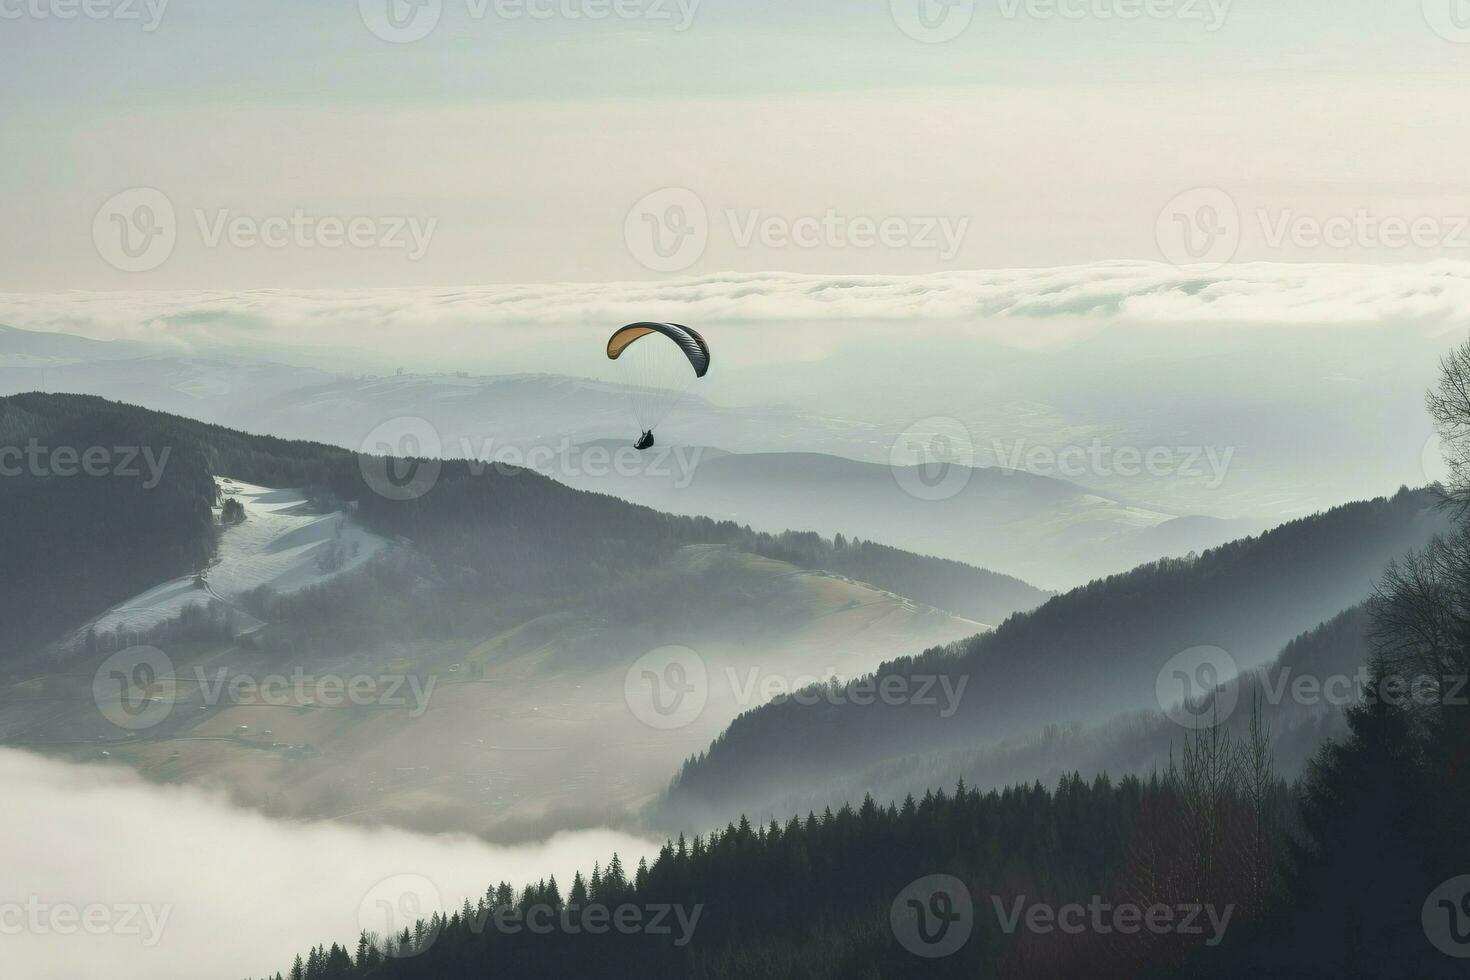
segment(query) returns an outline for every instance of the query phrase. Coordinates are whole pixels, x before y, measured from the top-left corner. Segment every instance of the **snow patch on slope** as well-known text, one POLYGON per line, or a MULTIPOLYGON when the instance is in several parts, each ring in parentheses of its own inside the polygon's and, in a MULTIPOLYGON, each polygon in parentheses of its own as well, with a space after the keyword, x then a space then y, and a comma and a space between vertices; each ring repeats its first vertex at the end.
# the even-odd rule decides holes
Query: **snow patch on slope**
MULTIPOLYGON (((243 522, 222 527, 216 555, 200 585, 192 575, 165 582, 112 608, 92 624, 100 633, 116 630, 146 631, 178 617, 187 607, 217 600, 232 604, 254 588, 267 587, 279 593, 292 593, 360 567, 387 546, 387 540, 358 526, 344 512, 318 513, 300 490, 267 488, 227 478, 220 478, 221 501, 232 498, 240 502, 246 515, 243 522)), ((264 624, 237 609, 239 629, 246 633, 264 624)), ((222 507, 213 509, 218 520, 222 507)))

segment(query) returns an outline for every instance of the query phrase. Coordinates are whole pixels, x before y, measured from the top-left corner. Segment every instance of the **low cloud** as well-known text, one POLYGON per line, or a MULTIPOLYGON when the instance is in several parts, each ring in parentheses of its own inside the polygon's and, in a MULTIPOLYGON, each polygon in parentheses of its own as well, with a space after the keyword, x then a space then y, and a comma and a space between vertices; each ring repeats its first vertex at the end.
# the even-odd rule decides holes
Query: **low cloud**
POLYGON ((6 976, 44 980, 107 976, 127 980, 238 978, 285 972, 295 955, 320 942, 356 945, 362 901, 398 875, 431 882, 447 909, 483 894, 487 886, 505 879, 517 887, 554 873, 565 892, 573 872, 618 852, 628 866, 657 852, 656 845, 624 834, 602 831, 561 834, 537 844, 501 848, 466 836, 432 836, 327 823, 285 823, 234 807, 218 796, 193 788, 155 786, 122 767, 70 764, 0 748, 0 783, 24 805, 0 810, 0 957, 6 976), (92 931, 54 914, 69 907, 94 917, 92 931))
POLYGON ((1286 264, 1252 263, 1201 273, 1153 262, 1111 262, 1058 268, 960 272, 897 276, 766 273, 711 275, 652 282, 571 283, 440 288, 0 294, 0 322, 23 328, 206 347, 216 344, 350 344, 410 329, 453 332, 496 327, 602 324, 654 317, 693 322, 806 323, 1072 318, 1166 324, 1303 325, 1453 324, 1470 314, 1470 263, 1445 260, 1409 265, 1286 264))

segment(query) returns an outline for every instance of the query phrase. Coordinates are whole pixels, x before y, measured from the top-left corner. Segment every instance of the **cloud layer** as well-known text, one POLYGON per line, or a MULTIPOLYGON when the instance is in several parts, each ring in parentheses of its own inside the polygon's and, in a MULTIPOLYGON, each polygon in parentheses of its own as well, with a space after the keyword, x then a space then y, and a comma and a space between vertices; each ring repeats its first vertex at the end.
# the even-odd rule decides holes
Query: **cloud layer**
POLYGON ((1255 325, 1444 325, 1470 316, 1470 263, 1445 261, 1412 265, 1292 265, 1257 263, 1199 272, 1151 262, 1114 262, 1044 269, 957 272, 907 276, 837 276, 766 273, 713 275, 654 282, 569 283, 441 288, 139 292, 0 293, 0 322, 27 329, 74 333, 101 339, 125 338, 191 344, 353 344, 367 331, 386 338, 399 331, 602 324, 654 317, 694 322, 805 323, 980 321, 1001 318, 1075 318, 1148 324, 1197 323, 1255 325))
POLYGON ((420 908, 438 901, 450 909, 502 879, 518 885, 555 873, 560 882, 615 851, 631 866, 657 847, 623 834, 601 831, 564 834, 534 845, 501 848, 463 836, 434 837, 393 830, 370 830, 329 823, 291 825, 235 808, 221 798, 193 788, 157 787, 123 768, 68 764, 0 748, 0 781, 23 806, 0 809, 0 866, 6 870, 0 896, 0 959, 6 976, 45 980, 108 976, 126 980, 257 976, 289 968, 293 956, 320 942, 354 943, 363 923, 370 925, 379 899, 420 908), (68 907, 95 916, 96 935, 66 918, 68 907))

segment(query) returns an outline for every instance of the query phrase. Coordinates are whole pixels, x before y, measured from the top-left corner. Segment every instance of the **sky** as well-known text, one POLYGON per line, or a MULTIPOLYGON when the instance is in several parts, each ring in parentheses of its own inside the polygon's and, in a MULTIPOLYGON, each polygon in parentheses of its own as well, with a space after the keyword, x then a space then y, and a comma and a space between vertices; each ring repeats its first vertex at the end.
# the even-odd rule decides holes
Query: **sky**
POLYGON ((1137 260, 1216 266, 1242 261, 1395 264, 1470 257, 1470 198, 1463 181, 1470 105, 1457 96, 1470 69, 1470 14, 1462 0, 853 0, 361 0, 356 4, 147 0, 0 0, 0 214, 0 291, 332 289, 682 280, 724 273, 911 275, 1137 260))
MULTIPOLYGON (((1065 418, 1186 418, 1198 433, 1269 404, 1328 405, 1278 441, 1297 441, 1346 413, 1404 458, 1363 486, 1332 483, 1332 494, 1374 492, 1421 475, 1427 429, 1420 394, 1438 353, 1462 339, 1470 306, 1470 103, 1458 96, 1470 74, 1470 0, 499 0, 369 0, 331 4, 281 0, 0 0, 0 284, 0 325, 152 342, 195 354, 221 348, 340 370, 608 373, 599 345, 613 324, 651 318, 699 324, 719 340, 720 368, 702 390, 718 404, 782 403, 825 414, 884 421, 955 415, 1013 429, 1032 417, 1025 398, 986 402, 982 389, 1049 389, 1051 374, 1074 379, 1065 418), (1187 363, 1199 412, 1131 405, 1134 384, 1159 385, 1151 374, 1067 373, 1105 348, 1100 364, 1146 364, 1156 350, 1187 363), (1303 365, 1323 343, 1337 360, 1303 380, 1272 369, 1282 345, 1303 365), (1054 353, 1014 379, 989 375, 1010 351, 1054 353), (1338 385, 1378 386, 1345 410, 1338 385)), ((1215 439, 1268 441, 1269 428, 1249 419, 1215 439)))

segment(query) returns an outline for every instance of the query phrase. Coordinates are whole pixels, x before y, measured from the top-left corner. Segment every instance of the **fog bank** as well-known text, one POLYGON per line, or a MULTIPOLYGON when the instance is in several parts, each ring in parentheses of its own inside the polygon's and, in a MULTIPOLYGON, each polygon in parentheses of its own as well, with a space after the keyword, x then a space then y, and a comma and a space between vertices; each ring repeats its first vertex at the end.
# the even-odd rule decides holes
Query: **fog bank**
POLYGON ((0 749, 0 781, 11 804, 0 811, 0 957, 6 976, 36 980, 105 976, 121 980, 239 978, 286 972, 293 957, 318 943, 337 941, 354 947, 361 928, 382 928, 385 902, 402 910, 453 908, 503 879, 517 887, 555 873, 564 894, 573 873, 618 852, 628 867, 657 852, 657 844, 612 831, 569 832, 532 845, 497 847, 467 836, 429 836, 389 829, 374 830, 327 823, 285 823, 234 807, 220 797, 197 789, 151 785, 121 766, 67 764, 24 752, 0 749))

